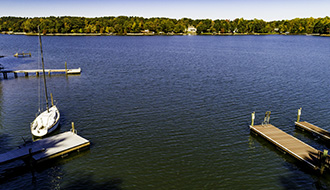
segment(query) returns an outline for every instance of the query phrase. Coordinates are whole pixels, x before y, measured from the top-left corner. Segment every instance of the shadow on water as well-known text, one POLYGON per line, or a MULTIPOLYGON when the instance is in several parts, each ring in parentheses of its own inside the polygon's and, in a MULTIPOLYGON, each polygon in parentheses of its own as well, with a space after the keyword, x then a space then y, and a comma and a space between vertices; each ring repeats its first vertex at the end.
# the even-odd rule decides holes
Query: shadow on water
POLYGON ((88 176, 84 176, 77 180, 71 182, 67 185, 61 187, 61 189, 76 190, 80 189, 91 190, 97 189, 97 190, 101 189, 114 190, 121 190, 122 188, 120 187, 123 182, 122 179, 118 178, 114 178, 109 180, 106 182, 97 182, 93 180, 93 176, 91 175, 86 175, 88 176))
POLYGON ((321 175, 318 171, 314 170, 305 163, 299 161, 294 158, 266 140, 262 137, 251 132, 250 135, 262 146, 267 148, 271 151, 275 151, 274 152, 285 160, 283 166, 292 173, 289 175, 283 175, 279 177, 280 183, 284 189, 328 189, 330 188, 330 175, 329 171, 321 175))
POLYGON ((9 141, 10 143, 10 139, 11 140, 9 135, 5 134, 0 134, 0 144, 1 148, 0 153, 1 154, 10 150, 10 148, 8 144, 9 141))

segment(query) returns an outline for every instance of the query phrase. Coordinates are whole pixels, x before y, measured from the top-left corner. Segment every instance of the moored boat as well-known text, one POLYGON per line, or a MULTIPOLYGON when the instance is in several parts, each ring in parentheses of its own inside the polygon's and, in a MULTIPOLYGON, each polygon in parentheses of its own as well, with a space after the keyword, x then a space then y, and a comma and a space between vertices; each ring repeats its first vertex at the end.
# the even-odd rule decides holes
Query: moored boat
MULTIPOLYGON (((60 114, 60 113, 56 105, 54 105, 52 95, 51 96, 52 105, 49 109, 48 101, 48 97, 46 81, 43 55, 41 37, 39 32, 39 39, 41 55, 42 64, 43 76, 46 104, 46 110, 37 115, 35 119, 31 124, 30 126, 32 135, 39 137, 45 136, 46 135, 52 132, 59 126, 60 114)), ((39 30, 39 26, 38 29, 39 30)))

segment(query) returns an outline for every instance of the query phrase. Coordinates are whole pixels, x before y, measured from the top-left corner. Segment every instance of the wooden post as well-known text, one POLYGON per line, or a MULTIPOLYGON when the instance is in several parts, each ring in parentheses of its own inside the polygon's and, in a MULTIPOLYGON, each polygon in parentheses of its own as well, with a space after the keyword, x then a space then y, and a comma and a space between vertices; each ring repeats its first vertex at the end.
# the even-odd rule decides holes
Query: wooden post
POLYGON ((36 76, 39 77, 39 72, 36 72, 36 76))
POLYGON ((269 111, 268 110, 265 114, 265 116, 264 120, 262 124, 264 125, 265 124, 269 124, 270 116, 271 112, 269 111))
POLYGON ((17 78, 18 77, 16 72, 14 72, 14 77, 17 78))
POLYGON ((50 76, 51 74, 51 70, 49 69, 48 75, 50 76))
POLYGON ((254 111, 251 115, 251 121, 252 119, 251 123, 251 126, 254 126, 255 113, 254 111))
POLYGON ((3 72, 3 77, 4 79, 8 79, 7 74, 8 73, 3 72))
POLYGON ((51 101, 53 107, 54 106, 53 97, 52 93, 50 93, 51 97, 51 101))
POLYGON ((26 72, 24 73, 26 77, 28 76, 28 72, 26 72))
POLYGON ((300 121, 300 117, 302 108, 300 108, 299 110, 298 108, 297 121, 298 123, 300 121))
POLYGON ((72 122, 72 132, 75 133, 74 124, 74 122, 72 122))
POLYGON ((65 62, 65 72, 67 75, 67 62, 65 62))

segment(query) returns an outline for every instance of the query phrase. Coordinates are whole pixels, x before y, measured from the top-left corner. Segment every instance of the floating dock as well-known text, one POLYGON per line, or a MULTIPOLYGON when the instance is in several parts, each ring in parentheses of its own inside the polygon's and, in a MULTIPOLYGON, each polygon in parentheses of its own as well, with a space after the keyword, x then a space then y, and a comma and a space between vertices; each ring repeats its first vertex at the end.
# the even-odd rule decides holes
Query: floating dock
POLYGON ((323 138, 323 139, 330 140, 330 132, 326 130, 312 124, 306 121, 300 121, 301 109, 302 108, 298 109, 298 114, 297 121, 295 123, 296 127, 300 128, 301 130, 311 132, 309 133, 315 134, 323 138))
MULTIPOLYGON (((3 69, 4 68, 0 69, 0 73, 2 73, 4 79, 8 79, 8 73, 13 73, 15 78, 16 78, 19 76, 16 74, 20 73, 24 73, 26 77, 27 76, 32 73, 35 73, 37 77, 38 76, 43 73, 43 71, 42 69, 26 70, 13 70, 3 69)), ((81 72, 81 68, 75 69, 67 69, 67 64, 65 61, 65 69, 45 69, 45 74, 51 75, 51 73, 63 73, 68 75, 69 74, 80 74, 81 72)))
POLYGON ((273 144, 284 152, 289 154, 298 160, 302 162, 307 164, 308 166, 314 170, 320 170, 322 174, 324 167, 328 167, 330 163, 330 158, 327 154, 327 149, 323 152, 316 149, 294 137, 286 133, 273 125, 269 124, 270 111, 268 115, 266 111, 266 115, 264 121, 261 125, 254 125, 254 112, 252 115, 252 123, 250 127, 251 132, 261 136, 273 144))
POLYGON ((23 53, 18 53, 14 54, 14 57, 23 57, 27 56, 31 57, 31 53, 27 53, 21 52, 23 53))
MULTIPOLYGON (((24 73, 26 77, 27 76, 31 73, 35 73, 37 77, 41 73, 43 73, 42 69, 36 70, 0 70, 0 74, 1 73, 3 74, 3 78, 6 79, 8 78, 8 73, 13 73, 15 78, 16 78, 19 76, 16 74, 20 73, 24 73)), ((81 68, 77 68, 79 69, 45 69, 45 73, 48 73, 46 74, 51 75, 51 73, 57 73, 74 74, 80 74, 81 72, 81 68)))
POLYGON ((300 121, 302 122, 295 122, 295 125, 301 129, 317 135, 327 140, 330 140, 330 132, 329 132, 326 130, 314 125, 310 123, 305 121, 300 121))
POLYGON ((82 137, 73 132, 69 131, 63 133, 46 138, 33 142, 26 144, 22 146, 17 149, 10 151, 6 153, 0 154, 0 164, 7 163, 18 159, 22 159, 31 158, 38 163, 54 158, 59 157, 64 157, 69 153, 75 151, 79 151, 89 147, 90 146, 90 142, 82 137))

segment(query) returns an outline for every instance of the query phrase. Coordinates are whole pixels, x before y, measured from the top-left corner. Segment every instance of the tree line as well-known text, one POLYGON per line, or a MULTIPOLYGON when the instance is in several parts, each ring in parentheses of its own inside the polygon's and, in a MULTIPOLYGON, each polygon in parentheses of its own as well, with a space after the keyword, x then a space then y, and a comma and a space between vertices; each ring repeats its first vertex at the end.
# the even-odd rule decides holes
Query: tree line
POLYGON ((50 16, 52 17, 36 17, 32 18, 12 17, 0 17, 0 32, 17 32, 36 33, 38 25, 40 26, 41 32, 45 34, 56 33, 94 33, 109 34, 126 35, 129 33, 151 32, 157 34, 161 34, 172 33, 176 34, 185 33, 188 26, 194 26, 197 30, 197 34, 210 34, 233 33, 261 33, 270 34, 279 33, 302 34, 311 34, 315 33, 322 34, 330 34, 330 17, 318 18, 296 18, 291 20, 267 21, 260 19, 246 20, 242 18, 238 18, 233 20, 223 19, 224 20, 198 19, 195 20, 187 18, 178 19, 164 18, 154 18, 132 17, 125 16, 88 18, 82 17, 72 17, 68 16, 58 17, 50 16))

